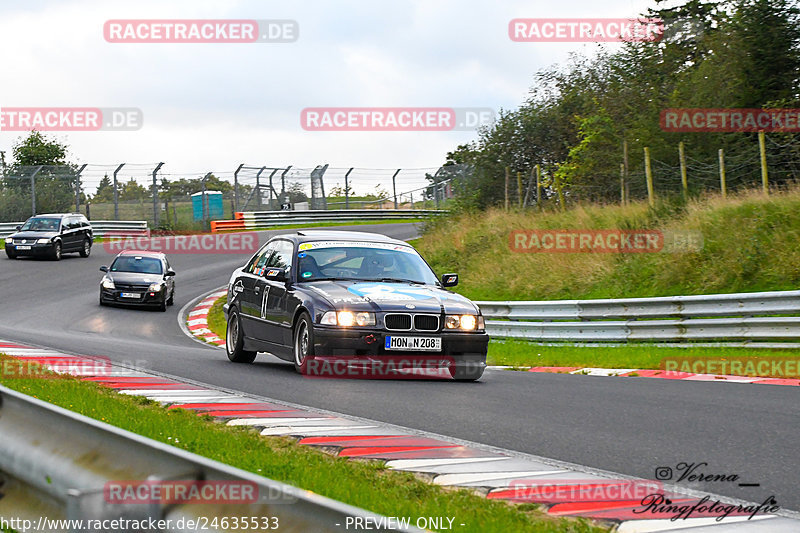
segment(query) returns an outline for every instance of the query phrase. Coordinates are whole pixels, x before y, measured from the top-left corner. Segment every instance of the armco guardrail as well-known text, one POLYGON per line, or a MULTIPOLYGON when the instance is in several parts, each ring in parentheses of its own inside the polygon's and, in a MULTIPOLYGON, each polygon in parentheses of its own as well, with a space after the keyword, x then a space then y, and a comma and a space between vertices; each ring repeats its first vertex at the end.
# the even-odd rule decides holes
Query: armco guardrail
POLYGON ((800 291, 774 291, 768 292, 645 298, 551 301, 476 301, 487 320, 487 331, 494 336, 526 339, 547 342, 621 342, 632 341, 669 342, 694 341, 800 341, 800 316, 776 316, 781 315, 798 315, 800 311, 800 291))
MULTIPOLYGON (((150 231, 146 221, 100 221, 90 221, 93 229, 94 236, 99 237, 114 235, 112 236, 150 236, 150 231)), ((4 238, 16 231, 16 227, 25 222, 13 222, 11 223, 0 223, 0 238, 4 238)))
MULTIPOLYGON (((112 520, 122 517, 129 520, 170 520, 166 531, 187 531, 186 525, 180 529, 180 518, 205 520, 212 532, 229 526, 211 527, 213 523, 230 524, 231 517, 277 517, 280 531, 342 532, 348 517, 369 517, 368 523, 375 527, 386 522, 378 515, 178 449, 111 426, 0 386, 0 474, 9 478, 3 487, 4 497, 0 502, 0 515, 38 517, 45 513, 53 513, 47 517, 80 520, 112 520), (147 504, 109 503, 106 482, 128 483, 139 480, 153 482, 198 482, 202 492, 203 482, 239 482, 254 489, 255 502, 241 503, 165 504, 153 503, 147 504)), ((421 531, 414 527, 402 531, 421 531)))
POLYGON ((235 212, 235 220, 217 221, 211 221, 211 232, 228 231, 238 231, 246 229, 253 229, 295 224, 311 224, 323 222, 339 222, 385 220, 414 220, 446 213, 442 210, 412 209, 348 209, 344 210, 279 211, 243 212, 235 212))

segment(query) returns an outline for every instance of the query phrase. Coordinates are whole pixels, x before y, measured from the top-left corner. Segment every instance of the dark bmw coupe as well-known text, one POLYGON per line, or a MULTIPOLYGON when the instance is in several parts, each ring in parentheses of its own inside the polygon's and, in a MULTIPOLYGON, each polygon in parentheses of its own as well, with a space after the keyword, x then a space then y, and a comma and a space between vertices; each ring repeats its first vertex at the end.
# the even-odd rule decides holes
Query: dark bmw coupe
POLYGON ((479 308, 466 298, 445 289, 458 283, 457 274, 445 274, 439 279, 417 251, 407 243, 377 234, 342 231, 304 231, 272 238, 242 267, 233 272, 229 282, 227 302, 224 309, 227 320, 226 348, 230 361, 250 364, 259 352, 267 352, 294 363, 296 369, 304 374, 323 361, 327 364, 351 360, 371 361, 375 364, 424 358, 440 361, 454 379, 471 381, 481 378, 485 368, 488 340, 479 308))

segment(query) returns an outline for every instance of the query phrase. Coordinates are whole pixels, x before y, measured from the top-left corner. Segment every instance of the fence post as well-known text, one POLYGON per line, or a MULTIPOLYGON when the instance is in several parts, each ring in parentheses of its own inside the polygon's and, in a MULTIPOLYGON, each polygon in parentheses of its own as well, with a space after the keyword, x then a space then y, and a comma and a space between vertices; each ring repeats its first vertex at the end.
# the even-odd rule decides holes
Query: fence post
POLYGON ((392 178, 392 183, 394 199, 394 209, 398 209, 398 202, 396 188, 396 178, 399 173, 402 169, 397 169, 393 175, 392 178))
POLYGON ((118 186, 118 180, 117 176, 119 172, 125 165, 125 163, 121 163, 116 169, 113 174, 113 189, 114 211, 114 220, 119 220, 119 209, 118 186))
POLYGON ((344 177, 345 183, 345 209, 349 209, 349 183, 348 179, 350 174, 354 169, 352 166, 347 172, 344 177))
POLYGON ((505 193, 505 200, 504 205, 505 211, 509 211, 509 187, 510 173, 510 169, 507 165, 505 168, 505 185, 504 189, 505 193))
POLYGON ((765 147, 765 133, 763 130, 758 132, 758 136, 759 144, 761 167, 762 185, 763 193, 768 196, 769 193, 768 173, 767 164, 766 154, 765 147))
MULTIPOLYGON (((258 172, 256 176, 256 183, 257 205, 257 209, 260 210, 261 206, 260 178, 261 174, 266 170, 266 167, 262 167, 258 172)), ((246 205, 245 208, 247 207, 246 205)))
POLYGON ((80 213, 80 176, 84 169, 86 168, 87 164, 83 164, 77 172, 76 175, 76 211, 74 212, 80 213))
POLYGON ((628 144, 627 139, 623 139, 623 155, 624 173, 626 181, 625 185, 625 189, 624 196, 626 206, 629 202, 630 194, 630 180, 627 179, 629 176, 629 167, 628 144))
POLYGON ((292 165, 288 165, 284 171, 281 176, 281 186, 282 184, 281 198, 279 199, 279 203, 281 203, 285 201, 286 200, 286 196, 285 177, 292 167, 292 165))
POLYGON ((152 184, 153 206, 153 214, 154 218, 153 227, 157 228, 159 224, 159 215, 158 194, 157 177, 157 173, 163 165, 164 163, 161 161, 153 171, 152 176, 153 180, 152 184))
POLYGON ((517 184, 518 202, 518 206, 521 207, 523 206, 522 189, 522 185, 521 172, 517 171, 517 184))
POLYGON ((558 196, 560 208, 561 212, 565 210, 565 201, 561 184, 560 179, 557 173, 555 173, 554 178, 556 188, 558 196))
POLYGON ((538 163, 535 167, 536 179, 536 198, 537 206, 541 212, 542 209, 541 196, 541 171, 540 166, 538 163))
POLYGON ((726 198, 727 194, 725 165, 724 156, 724 151, 722 148, 718 150, 720 179, 721 193, 723 198, 726 198))
POLYGON ((238 175, 241 170, 245 165, 241 163, 234 173, 234 212, 239 210, 239 190, 238 175))
POLYGON ((679 144, 679 151, 680 169, 682 185, 683 197, 685 201, 688 200, 688 188, 687 169, 685 157, 685 150, 684 143, 682 140, 679 144))
POLYGON ((210 219, 208 200, 206 192, 206 180, 213 174, 209 172, 205 175, 201 181, 201 193, 202 217, 204 222, 210 219))
POLYGON ((30 175, 31 190, 32 212, 32 216, 36 216, 36 206, 35 183, 35 177, 38 173, 43 167, 43 165, 39 165, 34 172, 30 175))
POLYGON ((653 207, 655 202, 653 180, 651 164, 649 148, 644 146, 645 169, 648 198, 649 205, 653 207))
POLYGON ((625 188, 624 163, 620 163, 620 187, 621 201, 621 205, 624 206, 625 204, 625 188))
POLYGON ((415 209, 413 194, 413 192, 411 192, 410 195, 411 208, 412 210, 415 209))

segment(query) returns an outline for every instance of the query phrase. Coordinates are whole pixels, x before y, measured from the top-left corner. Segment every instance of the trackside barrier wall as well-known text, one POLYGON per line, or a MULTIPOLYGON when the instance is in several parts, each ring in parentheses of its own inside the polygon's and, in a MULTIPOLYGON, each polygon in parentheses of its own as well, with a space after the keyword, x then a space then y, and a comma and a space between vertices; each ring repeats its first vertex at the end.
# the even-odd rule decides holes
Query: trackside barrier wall
MULTIPOLYGON (((99 221, 89 221, 93 229, 94 236, 101 237, 108 235, 119 236, 150 236, 150 231, 146 221, 99 221)), ((4 238, 16 231, 16 226, 23 224, 25 222, 14 222, 10 223, 0 223, 0 238, 4 238)))
MULTIPOLYGON (((46 510, 59 512, 61 518, 103 520, 123 517, 130 520, 155 519, 172 519, 174 527, 180 517, 213 519, 230 516, 233 507, 237 516, 256 516, 277 517, 281 531, 342 532, 348 517, 368 517, 372 524, 381 524, 379 515, 282 483, 247 472, 114 427, 0 386, 0 471, 11 478, 0 506, 5 516, 20 516, 26 510, 9 508, 31 499, 32 494, 42 496, 49 504, 46 510), (104 486, 108 481, 161 480, 242 481, 256 485, 258 493, 257 503, 172 505, 155 504, 141 505, 109 505, 104 498, 104 486), (11 494, 14 489, 22 494, 11 494)), ((35 513, 42 514, 42 499, 34 497, 35 513)), ((420 531, 414 527, 402 531, 420 531)))
POLYGON ((487 332, 492 336, 524 339, 547 342, 615 342, 638 341, 649 342, 712 341, 800 341, 800 290, 767 292, 646 298, 549 301, 476 301, 486 319, 487 332))
POLYGON ((371 221, 386 220, 414 220, 446 213, 442 210, 410 209, 348 209, 344 210, 281 211, 239 212, 234 213, 235 220, 221 221, 211 221, 211 228, 212 232, 262 228, 285 225, 298 224, 309 224, 329 222, 371 221))

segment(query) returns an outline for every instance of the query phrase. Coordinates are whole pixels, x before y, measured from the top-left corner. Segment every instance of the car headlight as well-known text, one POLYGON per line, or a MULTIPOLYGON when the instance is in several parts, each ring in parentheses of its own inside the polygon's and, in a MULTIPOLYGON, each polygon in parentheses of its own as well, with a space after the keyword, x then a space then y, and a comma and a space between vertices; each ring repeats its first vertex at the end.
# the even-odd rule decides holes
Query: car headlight
POLYGON ((338 325, 343 327, 360 326, 374 326, 376 323, 375 314, 371 312, 333 311, 328 311, 323 316, 320 323, 324 325, 338 325))
POLYGON ((445 329, 459 329, 468 331, 472 331, 478 329, 484 329, 484 324, 483 317, 474 315, 446 315, 445 320, 445 329))
POLYGON ((164 286, 162 283, 158 282, 157 283, 153 283, 150 285, 148 290, 151 292, 157 292, 161 291, 164 286))
POLYGON ((48 238, 41 238, 36 241, 39 244, 48 244, 52 241, 48 238))
POLYGON ((106 289, 115 289, 115 285, 113 281, 109 278, 108 277, 104 277, 101 283, 101 286, 106 289))
POLYGON ((12 244, 14 243, 13 238, 6 238, 5 241, 6 244, 12 244))

